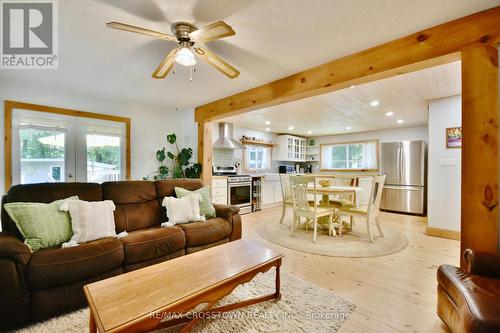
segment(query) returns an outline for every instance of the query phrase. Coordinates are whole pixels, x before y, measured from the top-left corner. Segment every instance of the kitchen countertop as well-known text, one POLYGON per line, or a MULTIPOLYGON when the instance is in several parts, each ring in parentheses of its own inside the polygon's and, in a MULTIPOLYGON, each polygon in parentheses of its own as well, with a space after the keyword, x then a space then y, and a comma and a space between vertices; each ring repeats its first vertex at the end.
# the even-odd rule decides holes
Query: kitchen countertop
MULTIPOLYGON (((263 178, 267 177, 272 178, 279 178, 280 173, 260 173, 250 174, 248 173, 244 175, 248 175, 252 177, 259 177, 263 178)), ((319 177, 334 177, 340 175, 338 174, 314 173, 310 174, 302 173, 291 173, 285 175, 305 175, 319 177)), ((212 178, 217 179, 225 179, 229 176, 225 175, 213 175, 212 178)), ((371 173, 364 173, 363 175, 371 175, 371 173)), ((355 174, 357 175, 361 175, 362 174, 355 174)))

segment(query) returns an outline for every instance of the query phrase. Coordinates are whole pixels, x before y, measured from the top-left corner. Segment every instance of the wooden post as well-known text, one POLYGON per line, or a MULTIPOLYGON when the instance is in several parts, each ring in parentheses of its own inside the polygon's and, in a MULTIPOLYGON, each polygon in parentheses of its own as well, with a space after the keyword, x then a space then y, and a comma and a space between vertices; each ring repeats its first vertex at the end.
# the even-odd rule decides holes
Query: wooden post
POLYGON ((211 186, 212 180, 212 122, 198 122, 198 162, 202 164, 203 171, 202 172, 201 178, 204 184, 211 186))
MULTIPOLYGON (((461 212, 461 251, 467 248, 494 253, 497 252, 498 228, 498 190, 499 164, 498 147, 499 102, 498 49, 492 46, 486 46, 462 51, 462 124, 463 136, 462 159, 461 212)), ((463 268, 464 263, 462 258, 461 264, 463 268)))

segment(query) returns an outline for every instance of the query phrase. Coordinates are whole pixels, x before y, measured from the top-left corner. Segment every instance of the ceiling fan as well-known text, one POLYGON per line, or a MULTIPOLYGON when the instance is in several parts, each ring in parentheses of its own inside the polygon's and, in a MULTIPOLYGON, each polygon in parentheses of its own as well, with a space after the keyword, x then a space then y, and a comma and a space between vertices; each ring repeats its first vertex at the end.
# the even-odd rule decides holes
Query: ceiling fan
POLYGON ((177 47, 170 51, 153 73, 152 77, 156 79, 164 79, 173 67, 175 72, 175 63, 190 68, 190 78, 192 81, 192 74, 195 69, 196 61, 195 54, 207 62, 228 77, 233 79, 239 76, 240 72, 234 67, 211 51, 203 47, 195 46, 199 43, 204 43, 230 36, 235 35, 235 31, 228 25, 222 21, 218 21, 198 29, 195 25, 184 22, 179 22, 172 25, 171 28, 173 35, 159 32, 126 24, 117 22, 110 22, 105 24, 110 28, 141 34, 168 41, 173 41, 178 43, 177 47))

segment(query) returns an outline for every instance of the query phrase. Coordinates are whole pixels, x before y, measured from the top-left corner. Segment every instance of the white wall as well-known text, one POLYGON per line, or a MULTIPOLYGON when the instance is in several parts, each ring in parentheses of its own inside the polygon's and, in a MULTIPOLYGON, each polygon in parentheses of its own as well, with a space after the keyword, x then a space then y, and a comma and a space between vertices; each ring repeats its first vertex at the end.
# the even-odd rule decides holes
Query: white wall
POLYGON ((197 124, 194 120, 194 109, 187 109, 189 110, 180 111, 181 124, 181 128, 176 130, 179 142, 183 147, 189 147, 193 149, 193 156, 190 162, 197 162, 198 158, 198 128, 197 124))
POLYGON ((428 174, 428 226, 430 227, 458 231, 460 230, 461 192, 461 149, 447 149, 445 132, 446 128, 461 126, 461 95, 452 97, 435 100, 429 102, 429 127, 428 174))
MULTIPOLYGON (((131 118, 131 175, 133 179, 140 179, 157 168, 158 164, 155 159, 155 151, 166 144, 166 135, 173 132, 180 134, 180 144, 184 146, 183 140, 188 139, 181 130, 188 127, 188 121, 189 115, 183 115, 181 111, 169 110, 154 106, 133 103, 126 101, 115 101, 91 97, 65 91, 49 89, 44 87, 17 83, 0 82, 0 137, 4 137, 4 100, 10 100, 79 110, 83 111, 121 116, 131 118)), ((0 193, 4 193, 4 145, 0 143, 0 193)), ((196 142, 197 131, 193 133, 196 142)))

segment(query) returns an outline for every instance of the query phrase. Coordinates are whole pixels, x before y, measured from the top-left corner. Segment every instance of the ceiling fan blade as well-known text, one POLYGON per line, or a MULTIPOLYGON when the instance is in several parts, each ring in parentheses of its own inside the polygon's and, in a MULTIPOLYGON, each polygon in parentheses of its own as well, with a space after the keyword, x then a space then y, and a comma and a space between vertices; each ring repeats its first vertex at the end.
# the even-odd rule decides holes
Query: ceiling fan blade
POLYGON ((235 31, 228 25, 222 21, 217 21, 192 32, 189 35, 190 38, 196 42, 203 43, 230 36, 235 35, 235 31))
POLYGON ((153 78, 157 79, 161 79, 165 78, 172 68, 178 51, 179 51, 179 48, 174 48, 176 49, 171 50, 157 68, 152 75, 153 78))
POLYGON ((240 73, 237 69, 215 54, 209 50, 204 48, 198 47, 200 48, 195 48, 195 52, 202 58, 221 72, 225 75, 232 79, 238 77, 240 73))
POLYGON ((110 22, 105 24, 110 28, 132 32, 149 36, 169 41, 177 41, 177 38, 175 36, 164 33, 159 32, 126 24, 117 22, 110 22))

